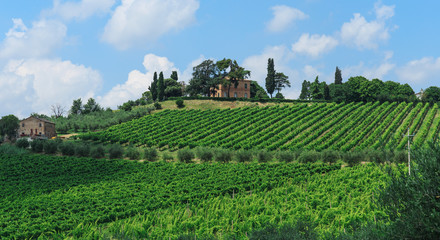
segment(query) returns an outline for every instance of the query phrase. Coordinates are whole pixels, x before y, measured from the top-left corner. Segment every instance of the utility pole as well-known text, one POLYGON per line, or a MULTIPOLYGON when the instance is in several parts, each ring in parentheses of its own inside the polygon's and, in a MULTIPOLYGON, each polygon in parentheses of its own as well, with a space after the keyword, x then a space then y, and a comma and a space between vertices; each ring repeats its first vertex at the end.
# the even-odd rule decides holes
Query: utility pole
POLYGON ((414 135, 415 134, 411 135, 410 136, 409 127, 408 130, 407 135, 403 135, 407 137, 408 137, 408 172, 410 176, 410 137, 413 137, 414 135))

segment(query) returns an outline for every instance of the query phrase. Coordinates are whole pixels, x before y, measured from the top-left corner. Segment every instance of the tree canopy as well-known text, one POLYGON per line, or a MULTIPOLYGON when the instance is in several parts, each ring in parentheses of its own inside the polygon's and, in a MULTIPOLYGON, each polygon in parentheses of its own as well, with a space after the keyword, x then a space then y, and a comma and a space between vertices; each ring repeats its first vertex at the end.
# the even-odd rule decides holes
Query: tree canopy
POLYGON ((8 116, 3 116, 0 120, 0 136, 5 136, 5 135, 12 139, 16 137, 17 131, 19 128, 19 120, 16 116, 12 115, 6 115, 8 116))

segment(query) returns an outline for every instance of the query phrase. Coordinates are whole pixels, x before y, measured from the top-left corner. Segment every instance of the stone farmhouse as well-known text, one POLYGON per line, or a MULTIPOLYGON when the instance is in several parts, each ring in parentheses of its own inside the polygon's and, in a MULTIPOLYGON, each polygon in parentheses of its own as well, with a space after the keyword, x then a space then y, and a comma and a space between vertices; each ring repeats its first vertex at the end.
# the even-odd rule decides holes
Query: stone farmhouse
MULTIPOLYGON (((250 94, 251 80, 250 80, 242 79, 244 80, 239 80, 239 84, 235 87, 233 83, 230 87, 229 97, 242 98, 250 98, 250 94)), ((216 89, 215 87, 215 93, 211 93, 210 97, 220 97, 218 98, 224 97, 228 97, 228 86, 224 86, 220 83, 216 89)))
POLYGON ((18 132, 20 137, 42 138, 49 138, 55 137, 57 136, 55 128, 55 123, 52 122, 47 120, 31 116, 21 121, 20 124, 19 132, 18 132))

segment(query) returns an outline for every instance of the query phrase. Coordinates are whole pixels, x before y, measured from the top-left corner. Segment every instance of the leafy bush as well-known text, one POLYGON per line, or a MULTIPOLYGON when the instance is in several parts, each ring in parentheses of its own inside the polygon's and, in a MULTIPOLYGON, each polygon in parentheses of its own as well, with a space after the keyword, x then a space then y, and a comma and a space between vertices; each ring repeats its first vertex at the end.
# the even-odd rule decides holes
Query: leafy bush
POLYGON ((159 110, 163 108, 162 107, 160 103, 156 102, 154 104, 155 109, 159 110))
POLYGON ((178 99, 177 101, 176 99, 176 104, 178 108, 182 108, 186 105, 184 105, 184 101, 182 99, 178 99))
POLYGON ((213 153, 213 149, 202 147, 197 147, 196 150, 196 154, 199 159, 203 162, 208 162, 212 161, 214 155, 213 153))
POLYGON ((3 144, 1 145, 0 146, 0 154, 18 155, 28 153, 28 151, 24 149, 20 148, 17 147, 17 146, 9 144, 3 144))
POLYGON ((408 160, 408 155, 407 151, 403 150, 399 151, 396 151, 393 157, 393 162, 396 163, 406 163, 408 160))
POLYGON ((345 162, 351 167, 357 165, 361 163, 363 159, 362 153, 358 152, 347 152, 343 154, 343 158, 344 162, 345 162))
POLYGON ((149 161, 156 161, 158 156, 158 152, 157 152, 156 148, 146 148, 144 151, 144 158, 149 161))
POLYGON ((55 154, 57 152, 58 148, 58 143, 56 141, 50 140, 49 141, 45 141, 43 148, 44 148, 44 152, 47 154, 55 154))
POLYGON ((124 153, 123 147, 122 149, 121 145, 117 144, 113 144, 113 146, 112 144, 109 150, 109 158, 112 159, 118 158, 122 158, 122 157, 124 153))
POLYGON ((80 157, 88 157, 90 154, 90 146, 86 144, 77 144, 75 147, 75 154, 80 157))
POLYGON ((91 157, 96 158, 101 158, 105 157, 105 151, 103 146, 101 145, 98 146, 91 149, 91 157))
POLYGON ((235 153, 235 157, 238 162, 251 162, 253 159, 253 155, 251 151, 245 150, 240 150, 236 152, 235 153))
POLYGON ((31 150, 34 152, 39 153, 43 152, 44 146, 44 144, 42 140, 41 140, 36 139, 31 142, 31 150))
POLYGON ((73 156, 75 153, 75 147, 72 142, 64 142, 64 143, 59 146, 61 147, 59 147, 62 154, 62 155, 69 156, 73 156))
POLYGON ((189 149, 179 149, 177 153, 177 157, 180 162, 189 163, 191 163, 193 158, 194 158, 194 153, 189 149))
POLYGON ((174 158, 171 154, 167 152, 163 152, 162 157, 163 160, 166 161, 173 161, 174 159, 174 158))
POLYGON ((29 143, 28 139, 26 138, 19 138, 16 142, 16 146, 19 148, 24 148, 22 149, 28 148, 30 144, 29 143))
POLYGON ((231 161, 233 156, 233 152, 227 149, 226 149, 218 148, 220 149, 216 149, 215 152, 214 157, 217 162, 219 162, 226 163, 231 161))
POLYGON ((303 151, 298 158, 298 161, 301 163, 310 163, 315 162, 319 160, 321 160, 321 154, 319 152, 313 151, 303 151))
POLYGON ((135 147, 131 146, 127 149, 127 150, 125 154, 125 156, 129 158, 131 160, 138 160, 140 157, 140 153, 135 147))
POLYGON ((265 150, 261 150, 259 151, 258 151, 256 155, 258 160, 258 162, 263 163, 271 161, 273 158, 273 157, 272 153, 265 150))
POLYGON ((287 162, 292 162, 294 160, 295 156, 293 152, 289 151, 281 151, 277 153, 277 156, 276 156, 279 161, 289 163, 287 162))
POLYGON ((338 152, 330 149, 328 149, 321 152, 321 158, 323 162, 331 164, 335 163, 340 157, 338 152))

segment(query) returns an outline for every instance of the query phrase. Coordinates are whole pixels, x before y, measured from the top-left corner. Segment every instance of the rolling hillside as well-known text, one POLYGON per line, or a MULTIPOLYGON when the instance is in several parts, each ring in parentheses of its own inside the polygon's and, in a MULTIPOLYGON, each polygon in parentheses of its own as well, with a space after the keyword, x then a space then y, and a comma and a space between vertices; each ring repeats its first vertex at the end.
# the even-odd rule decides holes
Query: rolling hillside
POLYGON ((369 148, 403 149, 407 140, 405 136, 409 127, 411 133, 415 133, 413 140, 415 146, 420 146, 437 138, 439 132, 440 118, 438 118, 439 110, 437 104, 431 105, 427 103, 388 103, 370 102, 366 103, 296 103, 291 105, 263 107, 246 107, 230 109, 196 110, 166 110, 118 125, 111 127, 104 131, 81 135, 83 139, 91 139, 106 142, 133 143, 139 146, 152 146, 173 149, 188 147, 202 146, 241 149, 291 150, 300 149, 318 150, 331 149, 345 151, 369 148))

